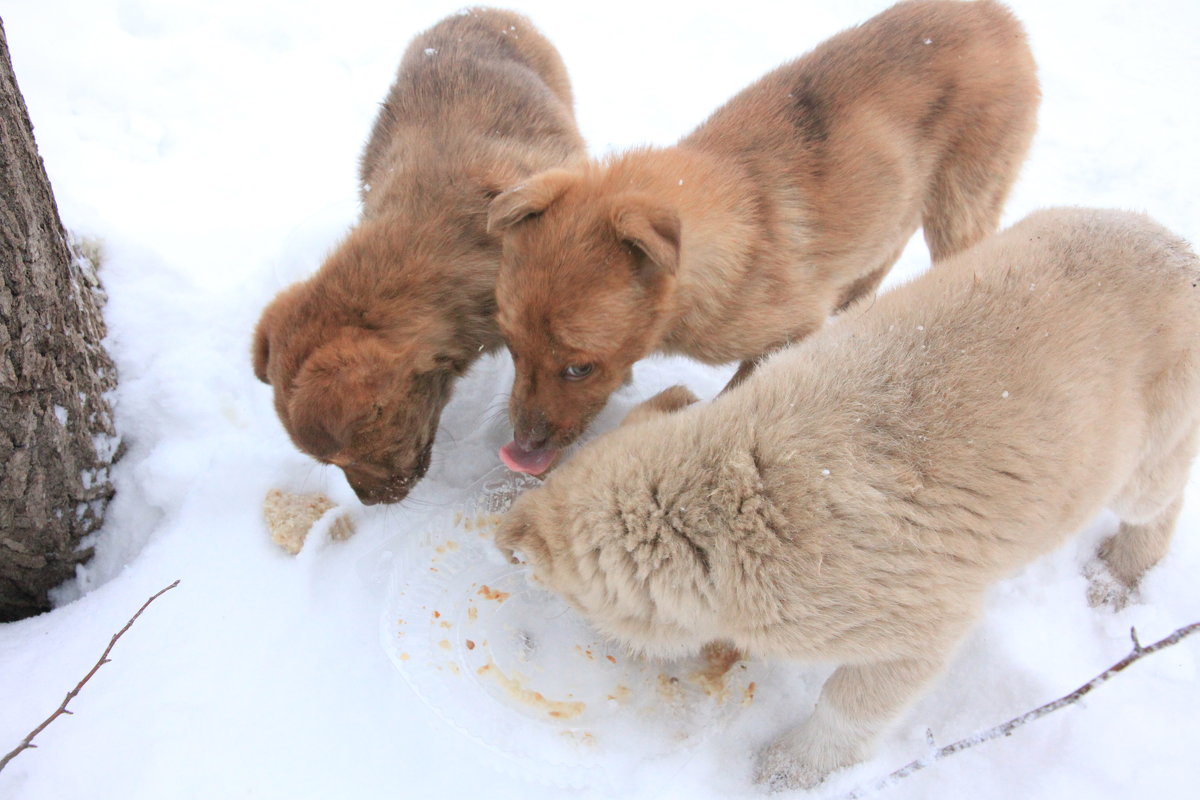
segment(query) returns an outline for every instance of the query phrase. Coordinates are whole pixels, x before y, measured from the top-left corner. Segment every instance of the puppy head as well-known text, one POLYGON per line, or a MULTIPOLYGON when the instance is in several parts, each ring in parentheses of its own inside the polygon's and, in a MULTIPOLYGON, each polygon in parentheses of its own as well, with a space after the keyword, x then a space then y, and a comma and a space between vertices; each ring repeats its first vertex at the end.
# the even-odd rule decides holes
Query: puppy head
POLYGON ((513 467, 521 468, 524 455, 564 447, 579 436, 606 402, 608 395, 629 378, 632 364, 656 348, 670 319, 680 252, 681 230, 678 215, 643 192, 609 191, 595 169, 576 172, 552 169, 493 199, 489 212, 489 228, 502 232, 504 253, 497 283, 498 323, 514 359, 516 375, 510 401, 510 414, 515 433, 513 467))
POLYGON ((439 318, 431 316, 418 327, 387 331, 358 313, 350 313, 328 292, 319 291, 310 280, 285 291, 267 307, 254 334, 253 359, 256 376, 273 386, 276 411, 296 447, 323 463, 338 465, 363 504, 400 502, 427 471, 440 414, 451 395, 453 380, 466 369, 468 363, 447 354, 449 333, 438 329, 439 318))

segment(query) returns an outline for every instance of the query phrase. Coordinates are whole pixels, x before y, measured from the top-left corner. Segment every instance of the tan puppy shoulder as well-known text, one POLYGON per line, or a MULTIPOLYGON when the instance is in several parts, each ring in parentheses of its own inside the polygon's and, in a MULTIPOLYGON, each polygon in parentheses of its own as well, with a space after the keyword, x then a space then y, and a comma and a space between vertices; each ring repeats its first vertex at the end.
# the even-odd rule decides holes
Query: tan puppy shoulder
POLYGON ((253 358, 256 375, 273 386, 278 416, 297 447, 322 462, 339 465, 364 503, 399 502, 427 471, 440 415, 456 380, 480 355, 502 344, 495 322, 494 284, 500 256, 500 242, 486 231, 486 208, 491 197, 528 174, 583 158, 583 143, 575 127, 569 82, 557 50, 522 16, 506 11, 480 8, 450 16, 414 38, 404 54, 394 83, 379 113, 361 162, 363 216, 314 276, 281 292, 264 311, 254 335, 253 358))
POLYGON ((764 76, 737 95, 674 147, 638 149, 581 167, 534 175, 492 201, 489 225, 504 232, 505 254, 497 285, 500 327, 517 360, 510 410, 520 452, 563 447, 579 436, 638 359, 656 351, 684 354, 712 364, 743 361, 742 378, 762 355, 817 331, 832 312, 873 291, 920 225, 937 262, 994 231, 1005 198, 1030 145, 1039 98, 1035 66, 1019 22, 999 3, 924 1, 901 3, 764 76))
POLYGON ((637 649, 656 654, 693 650, 719 639, 758 655, 842 662, 825 687, 814 715, 762 753, 758 778, 780 788, 814 784, 830 771, 868 756, 872 740, 938 672, 975 615, 988 585, 1058 545, 1107 505, 1123 522, 1100 555, 1127 592, 1166 551, 1196 448, 1200 403, 1200 263, 1185 243, 1142 215, 1059 208, 1035 214, 871 303, 862 303, 810 339, 777 354, 737 388, 712 401, 667 414, 687 397, 657 397, 627 425, 597 439, 514 505, 497 534, 499 546, 524 553, 537 580, 567 597, 604 632, 637 649))

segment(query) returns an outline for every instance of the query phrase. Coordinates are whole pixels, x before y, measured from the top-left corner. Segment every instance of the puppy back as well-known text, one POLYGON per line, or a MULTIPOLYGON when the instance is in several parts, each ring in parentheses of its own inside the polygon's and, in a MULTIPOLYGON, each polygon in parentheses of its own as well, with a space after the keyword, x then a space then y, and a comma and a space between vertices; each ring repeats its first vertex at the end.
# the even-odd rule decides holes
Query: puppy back
POLYGON ((575 127, 572 89, 560 54, 525 17, 507 10, 476 8, 446 18, 413 39, 403 57, 394 82, 380 110, 361 161, 360 176, 368 186, 390 168, 397 137, 428 139, 428 144, 444 148, 465 135, 521 142, 546 155, 546 162, 529 164, 528 171, 564 161, 583 152, 583 142, 575 127))

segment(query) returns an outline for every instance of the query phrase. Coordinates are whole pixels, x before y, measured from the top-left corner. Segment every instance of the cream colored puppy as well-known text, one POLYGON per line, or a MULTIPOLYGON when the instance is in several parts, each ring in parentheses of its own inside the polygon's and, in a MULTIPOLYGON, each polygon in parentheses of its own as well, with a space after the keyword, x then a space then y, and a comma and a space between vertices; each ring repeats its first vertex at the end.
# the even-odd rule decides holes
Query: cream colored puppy
POLYGON ((873 302, 864 302, 813 337, 776 355, 739 387, 703 405, 668 415, 694 398, 675 388, 635 410, 628 424, 596 440, 513 506, 496 535, 499 547, 524 554, 537 581, 565 596, 605 634, 649 655, 675 655, 723 639, 756 656, 837 661, 812 715, 760 753, 756 778, 776 789, 815 785, 831 771, 868 757, 874 740, 939 672, 977 614, 987 586, 1063 542, 1107 505, 1123 522, 1099 555, 1127 593, 1167 549, 1197 443, 1200 393, 1200 263, 1185 243, 1144 216, 1115 211, 1060 209, 1040 212, 873 302))

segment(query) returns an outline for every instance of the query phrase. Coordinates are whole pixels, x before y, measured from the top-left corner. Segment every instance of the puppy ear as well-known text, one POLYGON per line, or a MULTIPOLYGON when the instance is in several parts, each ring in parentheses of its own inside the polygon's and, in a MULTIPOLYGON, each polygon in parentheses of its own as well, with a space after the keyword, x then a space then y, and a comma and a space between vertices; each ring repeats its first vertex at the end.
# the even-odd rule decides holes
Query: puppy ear
POLYGON ((487 229, 489 233, 495 233, 505 230, 530 217, 546 210, 576 179, 574 173, 564 169, 556 168, 531 176, 523 183, 499 194, 491 201, 488 211, 487 229))
POLYGON ((270 338, 271 316, 268 310, 259 321, 254 332, 252 347, 252 360, 254 372, 257 378, 264 383, 270 384, 267 370, 270 357, 270 338))
POLYGON ((280 291, 266 306, 255 328, 251 349, 252 362, 255 375, 262 382, 270 384, 270 365, 273 357, 278 360, 284 353, 285 346, 298 318, 297 308, 306 283, 297 283, 280 291))
POLYGON ((356 431, 378 416, 386 402, 395 395, 394 384, 402 373, 389 350, 374 336, 353 328, 345 328, 338 336, 323 344, 309 355, 294 380, 292 392, 287 404, 290 427, 305 444, 309 452, 327 457, 348 447, 356 431))
POLYGON ((654 204, 649 198, 636 194, 626 194, 616 199, 612 213, 612 222, 619 239, 639 251, 644 256, 644 260, 657 271, 674 274, 679 264, 682 230, 678 214, 671 208, 654 204))

